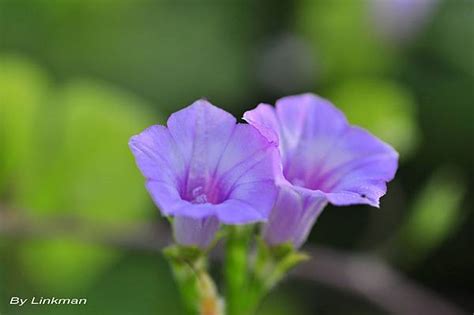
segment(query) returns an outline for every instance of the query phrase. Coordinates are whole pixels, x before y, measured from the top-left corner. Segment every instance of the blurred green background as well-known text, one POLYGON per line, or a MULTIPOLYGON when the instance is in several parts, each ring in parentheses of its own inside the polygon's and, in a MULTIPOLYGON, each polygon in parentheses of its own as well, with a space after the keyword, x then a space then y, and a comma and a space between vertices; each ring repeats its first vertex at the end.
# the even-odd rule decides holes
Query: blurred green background
MULTIPOLYGON (((148 197, 127 145, 129 137, 153 123, 163 123, 168 115, 203 96, 239 117, 260 102, 272 103, 281 96, 310 91, 328 98, 345 112, 352 123, 362 125, 397 148, 401 156, 400 169, 379 209, 364 207, 327 207, 310 235, 310 243, 348 251, 375 253, 408 277, 470 313, 474 310, 474 209, 470 193, 474 188, 474 2, 470 0, 369 0, 257 1, 37 0, 0 0, 0 314, 53 315, 86 314, 113 315, 182 314, 168 266, 159 253, 99 242, 98 237, 127 235, 154 221, 162 220, 148 197), (87 306, 17 307, 8 305, 10 297, 53 296, 88 297, 87 306)), ((260 313, 266 315, 321 314, 387 314, 383 310, 362 299, 315 282, 288 280, 267 299, 260 313)))

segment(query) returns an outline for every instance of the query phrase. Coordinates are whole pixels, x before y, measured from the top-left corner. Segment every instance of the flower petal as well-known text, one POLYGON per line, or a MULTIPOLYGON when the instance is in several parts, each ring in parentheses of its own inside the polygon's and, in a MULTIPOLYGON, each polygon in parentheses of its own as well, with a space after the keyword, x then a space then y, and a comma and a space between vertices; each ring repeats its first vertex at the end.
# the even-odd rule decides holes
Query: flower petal
POLYGON ((310 232, 313 225, 327 203, 327 200, 323 194, 304 194, 294 189, 289 185, 282 185, 279 190, 278 197, 269 219, 263 228, 263 236, 266 242, 271 245, 275 245, 283 243, 290 242, 297 248, 301 246, 306 240, 310 232))
POLYGON ((145 184, 148 191, 154 202, 165 216, 173 215, 186 204, 182 199, 176 187, 165 182, 152 180, 147 180, 146 184, 145 184))
POLYGON ((186 176, 182 185, 184 190, 181 195, 191 197, 196 189, 203 189, 211 181, 217 166, 228 143, 236 125, 236 120, 232 115, 204 100, 198 100, 186 108, 171 115, 167 123, 168 128, 180 151, 186 166, 186 176))
POLYGON ((168 129, 161 126, 155 126, 132 138, 130 145, 135 156, 139 167, 147 179, 147 188, 155 202, 165 215, 180 216, 196 219, 201 219, 211 216, 216 216, 223 222, 229 224, 241 224, 266 220, 276 198, 276 188, 274 182, 275 168, 279 167, 279 159, 276 145, 270 142, 253 127, 246 124, 236 124, 236 120, 229 114, 206 101, 200 100, 186 108, 175 113, 168 119, 168 129))
POLYGON ((260 106, 243 116, 263 134, 272 134, 267 129, 272 128, 274 134, 279 135, 280 151, 282 158, 283 175, 292 184, 310 192, 323 191, 331 203, 338 205, 343 205, 363 203, 378 206, 379 199, 386 191, 386 182, 392 179, 397 168, 398 155, 394 149, 363 129, 349 125, 342 112, 333 106, 330 102, 312 94, 305 94, 282 98, 276 102, 276 111, 277 120, 267 107, 264 112, 260 106), (276 121, 278 125, 272 124, 267 121, 276 121))
MULTIPOLYGON (((268 217, 273 206, 275 202, 277 191, 275 185, 274 180, 260 180, 262 181, 240 183, 235 186, 229 196, 229 199, 238 201, 243 202, 247 204, 259 213, 260 218, 259 221, 265 221, 268 217)), ((251 221, 257 221, 256 219, 251 221)))
POLYGON ((327 196, 331 203, 338 205, 346 205, 363 203, 378 207, 379 200, 386 192, 386 182, 392 180, 395 174, 398 164, 398 154, 393 148, 372 135, 367 131, 357 127, 349 127, 345 133, 343 141, 339 141, 333 150, 332 156, 334 160, 325 162, 325 167, 321 168, 317 177, 317 184, 321 190, 328 192, 327 196))
POLYGON ((267 104, 259 104, 254 110, 248 111, 244 113, 243 119, 258 129, 261 134, 269 140, 269 141, 278 145, 280 136, 279 131, 279 122, 273 107, 267 104))
POLYGON ((147 179, 146 186, 156 204, 162 210, 165 215, 171 214, 174 208, 179 207, 181 199, 179 191, 179 187, 184 178, 185 169, 185 165, 180 153, 173 139, 166 128, 162 126, 156 125, 131 138, 129 145, 135 157, 138 168, 147 179))
MULTIPOLYGON (((263 216, 262 213, 255 208, 254 205, 248 203, 242 200, 233 199, 229 199, 223 203, 216 206, 218 209, 216 213, 220 221, 225 224, 237 225, 242 224, 246 224, 265 221, 268 217, 263 216)), ((267 214, 270 210, 266 210, 267 214)))
POLYGON ((347 121, 343 113, 335 107, 328 101, 318 96, 309 93, 305 94, 285 97, 280 99, 276 102, 276 111, 280 124, 282 134, 286 142, 291 146, 287 147, 290 149, 297 145, 303 140, 311 140, 315 138, 328 137, 337 137, 338 133, 342 132, 347 125, 347 121))
POLYGON ((174 141, 169 132, 165 127, 159 125, 155 125, 148 128, 138 135, 134 136, 130 139, 129 145, 135 157, 138 166, 144 176, 150 180, 156 180, 176 184, 183 179, 179 175, 183 175, 185 168, 184 161, 174 141))
POLYGON ((177 243, 186 246, 196 246, 201 248, 205 248, 209 246, 213 240, 217 231, 219 228, 219 221, 215 216, 199 219, 181 216, 176 216, 173 221, 173 227, 174 237, 177 243))
MULTIPOLYGON (((249 219, 248 223, 267 218, 270 210, 274 203, 276 195, 276 188, 274 182, 275 175, 279 166, 279 159, 276 146, 263 137, 256 129, 249 125, 239 124, 238 123, 216 170, 215 175, 218 180, 217 185, 222 193, 226 195, 226 199, 237 200, 245 203, 249 207, 233 210, 236 215, 236 223, 242 223, 242 217, 247 217, 241 213, 246 209, 251 208, 259 214, 256 218, 252 213, 252 219, 249 219)), ((227 215, 226 220, 231 220, 231 217, 227 215)), ((217 215, 221 218, 220 214, 217 215)))

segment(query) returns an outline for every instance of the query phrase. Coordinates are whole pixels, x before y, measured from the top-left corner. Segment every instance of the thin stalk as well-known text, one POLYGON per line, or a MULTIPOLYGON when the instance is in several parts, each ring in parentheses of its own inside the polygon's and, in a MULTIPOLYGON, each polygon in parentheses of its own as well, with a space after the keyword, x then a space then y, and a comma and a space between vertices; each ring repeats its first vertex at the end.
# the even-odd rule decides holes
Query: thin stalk
POLYGON ((246 304, 248 279, 248 262, 247 257, 250 237, 252 229, 247 226, 231 226, 228 230, 228 236, 226 244, 226 255, 224 269, 226 284, 226 309, 228 315, 246 315, 244 304, 246 304))
POLYGON ((172 268, 173 274, 178 286, 185 309, 187 315, 224 315, 222 302, 219 296, 215 285, 212 279, 207 272, 207 262, 205 253, 196 248, 176 246, 171 246, 165 249, 165 254, 172 268))

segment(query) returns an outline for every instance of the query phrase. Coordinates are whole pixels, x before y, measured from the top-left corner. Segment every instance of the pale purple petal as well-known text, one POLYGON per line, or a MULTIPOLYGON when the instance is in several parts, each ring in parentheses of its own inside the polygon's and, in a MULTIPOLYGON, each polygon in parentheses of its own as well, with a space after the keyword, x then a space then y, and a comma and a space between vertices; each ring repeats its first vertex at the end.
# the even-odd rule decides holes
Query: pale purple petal
POLYGON ((276 188, 274 183, 275 169, 279 167, 277 148, 250 125, 238 124, 233 116, 204 100, 199 100, 186 108, 175 113, 168 120, 167 127, 155 126, 132 138, 130 144, 140 169, 147 179, 147 188, 155 202, 165 215, 180 216, 195 219, 202 219, 212 216, 217 217, 219 221, 228 224, 243 224, 266 220, 276 197, 276 188))
MULTIPOLYGON (((284 177, 293 185, 303 187, 313 191, 320 191, 326 193, 328 200, 337 205, 364 203, 377 206, 380 198, 386 191, 385 183, 393 178, 397 167, 398 155, 394 149, 363 129, 349 125, 342 112, 335 108, 330 102, 312 94, 284 97, 277 101, 275 111, 278 123, 278 130, 274 130, 273 134, 279 135, 280 149, 284 177)), ((262 130, 263 122, 268 114, 268 107, 264 113, 260 107, 245 114, 244 118, 251 117, 248 122, 254 125, 257 129, 262 130)), ((264 135, 269 133, 268 128, 275 125, 265 124, 264 135)), ((268 115, 273 118, 272 114, 268 115)))
POLYGON ((341 142, 339 146, 335 149, 335 154, 345 155, 346 159, 341 159, 338 164, 335 163, 331 168, 327 168, 319 176, 322 190, 328 192, 327 195, 331 203, 338 205, 344 205, 365 203, 375 206, 379 206, 379 200, 386 192, 386 182, 392 180, 395 174, 398 164, 398 155, 395 150, 366 131, 357 127, 350 127, 346 135, 347 141, 341 142))
POLYGON ((140 134, 131 138, 129 145, 135 157, 137 165, 147 180, 147 188, 158 206, 160 207, 165 215, 173 214, 173 209, 180 206, 181 199, 179 187, 184 180, 186 167, 183 159, 173 139, 166 128, 162 126, 156 125, 147 129, 140 134))
POLYGON ((253 110, 245 112, 243 118, 249 123, 254 126, 270 141, 278 145, 279 143, 279 122, 273 107, 267 104, 260 104, 253 110))
MULTIPOLYGON (((258 215, 252 218, 248 217, 248 220, 242 220, 242 214, 239 214, 239 221, 234 223, 240 223, 261 221, 266 219, 274 203, 276 196, 276 190, 274 182, 276 172, 279 166, 279 159, 278 152, 275 146, 267 141, 257 130, 249 125, 238 124, 223 154, 219 164, 216 170, 215 177, 218 179, 215 184, 228 199, 242 202, 255 210, 258 215)), ((224 211, 220 209, 217 215, 224 221, 228 221, 223 216, 224 211)), ((230 211, 225 211, 226 215, 237 211, 230 209, 230 211)), ((235 214, 237 220, 238 214, 235 214)))
POLYGON ((173 227, 174 237, 177 243, 188 246, 196 246, 202 248, 208 247, 215 238, 215 234, 219 228, 219 220, 214 216, 198 219, 182 216, 176 216, 173 221, 173 227))
POLYGON ((235 128, 236 124, 235 118, 230 114, 223 110, 216 107, 204 100, 198 100, 190 106, 171 115, 167 122, 168 130, 175 141, 184 160, 186 167, 184 180, 181 184, 182 193, 185 199, 190 201, 203 196, 208 196, 205 198, 211 198, 210 203, 218 203, 220 196, 213 194, 209 194, 205 191, 210 181, 214 180, 215 170, 222 156, 223 151, 226 147, 235 128))
POLYGON ((274 244, 290 239, 297 247, 302 243, 326 201, 336 205, 365 204, 379 206, 379 199, 386 193, 386 183, 394 177, 398 162, 398 154, 393 148, 361 128, 349 125, 343 113, 326 100, 312 94, 304 94, 282 98, 277 101, 275 110, 268 105, 260 105, 255 109, 244 114, 244 119, 255 127, 271 141, 279 144, 282 174, 276 177, 280 190, 277 202, 272 211, 270 219, 264 229, 264 236, 269 243, 274 244))
MULTIPOLYGON (((255 208, 255 205, 246 202, 242 200, 234 199, 229 199, 223 203, 218 206, 218 216, 220 221, 225 224, 246 224, 250 223, 266 221, 268 219, 259 210, 255 208)), ((271 212, 270 211, 271 207, 265 212, 267 213, 271 212)))
POLYGON ((316 194, 302 194, 295 190, 290 185, 281 185, 279 191, 278 198, 268 221, 263 228, 263 236, 266 242, 271 245, 276 245, 289 242, 296 248, 300 247, 306 240, 310 232, 313 225, 327 203, 327 200, 323 194, 318 195, 316 194))

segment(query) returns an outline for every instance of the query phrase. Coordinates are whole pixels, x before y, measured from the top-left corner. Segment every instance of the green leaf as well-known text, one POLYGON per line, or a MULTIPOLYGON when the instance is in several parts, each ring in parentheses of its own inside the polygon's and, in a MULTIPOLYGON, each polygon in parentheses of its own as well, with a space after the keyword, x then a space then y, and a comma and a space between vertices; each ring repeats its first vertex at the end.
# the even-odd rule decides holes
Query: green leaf
POLYGON ((313 1, 309 0, 300 2, 297 19, 299 28, 309 41, 317 61, 317 69, 315 69, 326 82, 334 79, 356 75, 368 75, 384 73, 394 65, 396 61, 394 57, 395 53, 387 46, 378 41, 373 31, 373 27, 370 23, 369 1, 358 0, 349 2, 344 0, 324 1, 313 1))
POLYGON ((77 293, 87 288, 104 269, 108 266, 110 262, 116 259, 118 254, 115 250, 97 245, 87 245, 76 242, 64 240, 55 240, 51 241, 32 241, 27 243, 20 247, 20 260, 24 271, 31 281, 36 284, 42 294, 54 294, 64 296, 64 295, 77 293))
POLYGON ((149 199, 144 188, 144 180, 135 165, 134 159, 128 147, 128 141, 131 136, 138 133, 152 123, 156 115, 149 115, 144 111, 145 105, 132 96, 97 82, 76 81, 61 89, 55 100, 55 105, 44 109, 44 115, 51 114, 50 119, 45 121, 43 138, 38 140, 38 154, 32 158, 29 170, 25 175, 25 185, 19 200, 20 204, 23 208, 30 209, 32 214, 67 214, 98 223, 128 223, 142 219, 151 214, 148 210, 149 199))
MULTIPOLYGON (((8 297, 6 290, 7 276, 6 262, 5 259, 1 259, 3 260, 0 260, 0 299, 3 301, 7 301, 8 297)), ((4 239, 0 239, 0 255, 3 256, 7 254, 5 243, 4 239)), ((3 306, 4 308, 4 303, 0 303, 0 314, 4 311, 3 306)))
MULTIPOLYGON (((46 217, 68 217, 94 229, 126 230, 132 224, 144 221, 154 213, 144 186, 144 179, 137 169, 132 155, 128 147, 128 139, 151 124, 156 118, 145 111, 146 105, 135 97, 99 82, 87 81, 75 81, 60 89, 46 106, 42 108, 39 128, 41 132, 36 133, 34 146, 35 151, 24 165, 22 174, 19 178, 19 189, 14 203, 21 209, 25 209, 25 215, 34 216, 40 220, 46 217)), ((45 290, 57 290, 62 287, 72 290, 79 289, 91 284, 104 268, 117 260, 118 255, 105 248, 96 248, 63 241, 29 245, 20 249, 21 253, 20 259, 36 286, 45 290), (42 268, 33 268, 32 263, 36 263, 42 268), (55 275, 47 277, 48 271, 55 275)))
MULTIPOLYGON (((72 296, 84 297, 88 299, 86 304, 79 307, 71 307, 71 305, 44 305, 40 307, 36 305, 26 305, 21 308, 21 315, 82 315, 86 314, 103 315, 159 314, 168 314, 179 315, 184 314, 178 299, 178 293, 166 263, 161 257, 155 254, 134 252, 128 255, 100 276, 100 281, 96 281, 89 290, 71 293, 72 296), (139 290, 133 291, 138 286, 139 290)), ((15 314, 19 308, 11 305, 6 314, 15 314)), ((35 293, 25 292, 24 296, 46 294, 42 292, 35 293)), ((66 294, 61 293, 61 297, 66 294)))
POLYGON ((28 59, 13 55, 0 55, 0 195, 5 188, 5 184, 9 186, 9 190, 13 191, 15 182, 12 181, 14 177, 22 172, 22 166, 29 157, 33 150, 32 143, 33 136, 37 131, 36 119, 42 105, 49 90, 49 79, 45 72, 39 67, 32 63, 28 59))
POLYGON ((51 66, 60 78, 67 78, 73 73, 90 73, 115 82, 122 82, 136 91, 149 96, 155 101, 155 106, 169 111, 188 104, 198 97, 205 96, 223 105, 240 104, 249 99, 244 97, 253 91, 253 69, 248 66, 254 59, 255 28, 259 25, 258 10, 249 10, 249 3, 231 1, 216 5, 215 1, 202 1, 191 3, 180 1, 169 3, 163 1, 95 0, 80 1, 0 1, 0 35, 3 47, 18 47, 35 53, 51 66))

